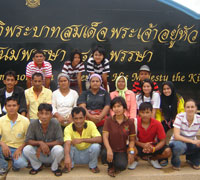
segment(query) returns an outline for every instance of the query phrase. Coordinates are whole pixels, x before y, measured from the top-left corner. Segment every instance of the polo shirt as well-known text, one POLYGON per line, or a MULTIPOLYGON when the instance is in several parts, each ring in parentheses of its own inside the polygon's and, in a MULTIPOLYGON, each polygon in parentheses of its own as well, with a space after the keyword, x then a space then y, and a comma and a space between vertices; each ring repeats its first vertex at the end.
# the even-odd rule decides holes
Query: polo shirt
MULTIPOLYGON (((85 120, 86 125, 85 126, 83 129, 82 134, 81 136, 77 131, 76 131, 73 129, 74 123, 72 123, 65 128, 64 131, 64 141, 72 141, 74 139, 79 139, 90 138, 99 137, 101 136, 98 130, 97 129, 95 124, 91 121, 89 121, 85 120)), ((88 148, 91 144, 92 143, 87 143, 83 142, 79 144, 78 144, 73 145, 79 150, 84 150, 88 148)))
POLYGON ((108 92, 102 89, 98 89, 100 90, 96 93, 98 94, 93 94, 91 91, 91 90, 84 91, 79 97, 77 102, 77 106, 78 105, 83 103, 86 104, 86 108, 89 110, 94 110, 101 109, 101 110, 105 107, 103 106, 109 105, 110 107, 110 96, 108 92))
MULTIPOLYGON (((181 113, 177 115, 175 120, 173 124, 174 127, 180 129, 180 135, 190 139, 196 139, 196 136, 200 128, 200 115, 196 114, 194 115, 194 119, 191 125, 189 127, 189 124, 187 120, 186 113, 187 112, 182 112, 184 113, 181 113)), ((170 140, 170 141, 174 141, 175 139, 173 134, 170 140)))
POLYGON ((151 142, 155 143, 156 142, 156 138, 160 140, 162 140, 166 138, 166 135, 163 127, 161 123, 161 122, 158 121, 152 118, 150 119, 150 123, 148 128, 145 130, 146 129, 142 127, 142 124, 141 117, 138 117, 137 120, 138 120, 137 123, 137 135, 138 141, 144 143, 151 142))
POLYGON ((71 61, 66 61, 63 67, 62 72, 68 74, 68 75, 70 78, 70 86, 76 86, 78 84, 77 79, 77 74, 81 72, 84 72, 85 70, 84 64, 82 62, 80 63, 75 67, 73 67, 71 61))
POLYGON ((110 72, 110 68, 109 61, 108 59, 104 59, 101 63, 102 64, 97 64, 94 59, 93 57, 92 57, 88 59, 87 64, 87 72, 91 73, 92 72, 96 73, 100 75, 102 75, 104 73, 108 73, 110 72))
POLYGON ((26 67, 26 76, 29 78, 31 78, 33 74, 37 72, 42 74, 44 78, 50 78, 52 75, 52 67, 50 63, 46 61, 44 61, 41 68, 40 69, 34 61, 31 61, 26 67))
MULTIPOLYGON (((136 81, 133 83, 133 87, 132 91, 135 93, 140 93, 141 91, 142 82, 140 81, 136 81)), ((159 92, 159 88, 156 82, 153 82, 154 86, 154 89, 153 90, 157 92, 159 92)))
POLYGON ((127 119, 124 115, 124 120, 120 125, 116 120, 114 115, 112 119, 112 117, 107 118, 104 124, 103 131, 104 132, 108 132, 109 134, 109 139, 108 137, 109 143, 114 153, 115 152, 126 152, 127 150, 127 141, 129 138, 129 136, 135 136, 135 128, 133 120, 129 119, 127 119))
POLYGON ((40 121, 38 119, 34 121, 31 122, 29 127, 27 133, 26 137, 25 142, 28 142, 30 140, 40 141, 47 142, 52 142, 54 141, 63 142, 63 136, 61 127, 58 121, 57 120, 52 118, 49 122, 49 123, 46 134, 43 133, 40 121))
POLYGON ((0 118, 0 129, 1 141, 8 145, 9 147, 16 148, 20 147, 24 142, 27 131, 29 124, 29 119, 19 114, 18 115, 17 120, 13 124, 12 122, 6 114, 0 118))
POLYGON ((30 88, 25 90, 25 94, 27 105, 29 105, 28 114, 29 112, 29 118, 32 119, 37 119, 38 117, 37 118, 38 106, 42 103, 47 103, 51 104, 52 100, 52 92, 51 90, 44 87, 42 87, 42 90, 39 96, 37 97, 34 91, 33 92, 33 87, 30 88))

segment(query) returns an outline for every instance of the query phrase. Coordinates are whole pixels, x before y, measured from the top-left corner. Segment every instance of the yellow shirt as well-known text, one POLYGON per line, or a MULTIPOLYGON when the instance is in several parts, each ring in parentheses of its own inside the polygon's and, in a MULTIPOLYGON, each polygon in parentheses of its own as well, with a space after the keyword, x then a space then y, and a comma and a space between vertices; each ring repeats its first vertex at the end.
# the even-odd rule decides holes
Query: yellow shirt
POLYGON ((29 107, 28 111, 29 115, 29 118, 32 119, 38 119, 37 113, 38 111, 38 106, 42 103, 47 103, 51 104, 52 100, 52 92, 51 90, 44 87, 43 86, 42 91, 38 97, 36 95, 34 91, 33 92, 33 87, 30 88, 26 90, 25 91, 25 95, 27 104, 29 107))
POLYGON ((27 132, 28 127, 30 122, 29 122, 28 118, 25 117, 19 114, 18 115, 17 119, 15 122, 13 126, 11 126, 11 121, 7 115, 2 116, 0 119, 0 129, 1 141, 8 145, 10 147, 17 148, 21 146, 24 142, 25 140, 25 136, 27 132))
MULTIPOLYGON (((64 141, 70 141, 74 139, 80 139, 97 137, 101 136, 99 132, 96 127, 96 125, 91 121, 87 121, 86 119, 85 123, 87 123, 87 127, 86 129, 84 128, 82 132, 82 135, 81 135, 76 131, 74 131, 72 127, 73 123, 72 123, 65 128, 64 133, 64 141)), ((91 144, 92 143, 87 143, 81 142, 83 143, 77 144, 74 146, 79 150, 83 150, 88 148, 91 144)))

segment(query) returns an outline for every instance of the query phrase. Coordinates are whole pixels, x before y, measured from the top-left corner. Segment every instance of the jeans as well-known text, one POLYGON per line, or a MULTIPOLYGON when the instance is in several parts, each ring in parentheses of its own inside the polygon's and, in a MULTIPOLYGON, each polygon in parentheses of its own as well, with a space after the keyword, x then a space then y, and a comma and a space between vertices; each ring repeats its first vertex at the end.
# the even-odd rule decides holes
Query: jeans
MULTIPOLYGON (((16 150, 16 148, 9 147, 11 153, 12 165, 14 169, 18 169, 22 168, 27 167, 28 163, 26 159, 23 154, 19 157, 17 158, 19 159, 15 159, 14 160, 13 155, 16 150)), ((8 162, 6 161, 2 151, 1 145, 0 147, 0 169, 2 168, 7 170, 8 168, 8 162)))
POLYGON ((54 171, 58 169, 58 166, 60 162, 64 157, 64 150, 62 146, 60 145, 56 145, 51 149, 50 154, 51 155, 45 155, 42 153, 40 153, 40 157, 38 158, 37 159, 36 152, 37 147, 34 147, 30 145, 27 145, 23 150, 24 154, 29 161, 30 161, 32 168, 36 170, 40 168, 42 164, 42 163, 51 164, 51 170, 54 171))
POLYGON ((191 161, 192 164, 196 166, 199 166, 200 164, 200 147, 197 147, 196 145, 189 143, 185 143, 181 141, 172 141, 169 145, 172 151, 172 157, 171 161, 172 165, 176 167, 180 167, 181 163, 180 159, 180 155, 186 154, 186 159, 191 161))
POLYGON ((90 147, 84 150, 78 150, 75 146, 71 146, 70 153, 70 155, 72 163, 72 169, 74 166, 74 164, 89 164, 89 168, 93 168, 97 167, 98 161, 98 157, 100 152, 101 146, 100 144, 94 143, 95 144, 91 144, 90 147))

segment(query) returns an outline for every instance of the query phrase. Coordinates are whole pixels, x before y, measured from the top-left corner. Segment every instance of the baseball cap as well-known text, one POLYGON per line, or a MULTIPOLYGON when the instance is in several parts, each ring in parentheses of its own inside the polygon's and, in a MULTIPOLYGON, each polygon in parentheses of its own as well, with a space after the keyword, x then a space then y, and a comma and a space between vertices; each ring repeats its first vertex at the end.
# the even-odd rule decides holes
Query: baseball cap
POLYGON ((145 65, 142 65, 139 70, 140 71, 146 71, 150 72, 150 70, 149 66, 145 65))

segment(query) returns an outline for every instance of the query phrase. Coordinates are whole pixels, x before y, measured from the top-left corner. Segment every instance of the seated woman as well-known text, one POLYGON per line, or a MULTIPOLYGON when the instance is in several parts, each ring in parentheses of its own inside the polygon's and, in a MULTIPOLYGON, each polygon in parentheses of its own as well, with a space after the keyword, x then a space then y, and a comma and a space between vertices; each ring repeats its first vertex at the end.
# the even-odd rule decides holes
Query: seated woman
POLYGON ((66 74, 70 77, 70 88, 77 91, 80 95, 82 92, 82 85, 81 78, 82 72, 86 71, 85 70, 84 63, 83 65, 82 59, 82 55, 80 51, 76 50, 74 50, 70 55, 70 60, 66 61, 63 67, 62 72, 66 74))
POLYGON ((162 124, 166 133, 167 133, 167 131, 173 127, 173 123, 177 114, 184 112, 184 101, 183 97, 176 93, 174 85, 171 81, 167 81, 162 84, 161 96, 161 100, 160 109, 159 108, 156 112, 156 119, 160 121, 162 124))
POLYGON ((55 90, 53 93, 52 98, 53 114, 55 118, 59 121, 61 125, 65 127, 67 125, 72 121, 71 112, 72 110, 76 105, 78 97, 78 93, 76 91, 69 88, 70 86, 70 79, 68 75, 63 73, 60 73, 58 76, 58 81, 59 89, 55 90))
POLYGON ((102 161, 106 161, 107 159, 108 167, 108 175, 112 177, 115 177, 115 173, 118 169, 120 171, 125 170, 128 164, 132 164, 134 160, 134 157, 136 153, 135 144, 135 129, 134 122, 126 117, 124 114, 127 109, 127 106, 124 98, 120 97, 115 97, 111 102, 111 109, 113 110, 114 114, 113 116, 106 119, 103 129, 103 140, 105 148, 103 149, 102 154, 102 161), (127 141, 129 141, 128 148, 127 147, 127 141))
POLYGON ((152 104, 153 108, 152 114, 152 118, 155 118, 156 116, 156 110, 160 108, 160 96, 158 92, 153 91, 154 87, 154 86, 153 82, 149 79, 145 79, 142 84, 142 86, 141 93, 137 95, 136 96, 137 106, 139 109, 140 104, 144 102, 150 102, 152 104))
POLYGON ((90 80, 90 89, 86 91, 83 92, 80 96, 77 102, 78 105, 86 109, 86 115, 87 119, 93 121, 96 125, 100 133, 102 133, 102 131, 105 119, 110 109, 110 97, 108 92, 101 88, 102 80, 100 75, 96 74, 92 74, 90 77, 89 82, 90 80))
POLYGON ((180 159, 180 155, 186 154, 186 158, 187 162, 191 164, 191 166, 195 169, 200 169, 200 140, 197 140, 196 136, 199 130, 200 126, 200 117, 197 113, 196 115, 197 107, 195 101, 192 99, 190 99, 185 102, 185 112, 178 114, 173 124, 174 128, 174 133, 172 137, 171 138, 170 143, 169 145, 172 151, 172 157, 171 161, 172 165, 172 168, 176 170, 180 170, 181 161, 180 159))
MULTIPOLYGON (((137 110, 136 105, 136 98, 134 93, 130 90, 128 90, 127 85, 127 81, 126 77, 122 76, 119 76, 116 80, 115 82, 116 90, 110 93, 110 95, 111 99, 116 98, 114 97, 120 96, 124 98, 126 102, 127 106, 127 110, 125 112, 125 116, 128 118, 136 118, 136 114, 137 110)), ((114 113, 111 109, 110 113, 113 117, 114 113)))

